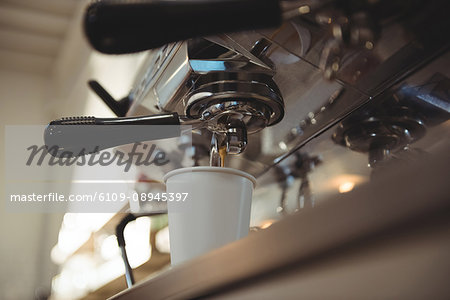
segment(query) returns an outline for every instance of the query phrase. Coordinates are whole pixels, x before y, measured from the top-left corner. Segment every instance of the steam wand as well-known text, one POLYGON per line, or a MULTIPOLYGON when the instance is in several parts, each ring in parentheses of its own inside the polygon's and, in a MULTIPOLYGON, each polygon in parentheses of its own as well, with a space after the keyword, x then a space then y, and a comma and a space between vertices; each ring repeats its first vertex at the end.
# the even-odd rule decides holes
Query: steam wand
POLYGON ((133 271, 130 265, 127 254, 124 233, 125 228, 129 222, 133 221, 140 217, 149 216, 154 216, 168 213, 165 211, 155 211, 147 213, 139 214, 134 214, 130 213, 125 216, 116 227, 116 235, 118 243, 119 248, 120 248, 125 268, 125 276, 128 288, 132 287, 135 282, 133 271))

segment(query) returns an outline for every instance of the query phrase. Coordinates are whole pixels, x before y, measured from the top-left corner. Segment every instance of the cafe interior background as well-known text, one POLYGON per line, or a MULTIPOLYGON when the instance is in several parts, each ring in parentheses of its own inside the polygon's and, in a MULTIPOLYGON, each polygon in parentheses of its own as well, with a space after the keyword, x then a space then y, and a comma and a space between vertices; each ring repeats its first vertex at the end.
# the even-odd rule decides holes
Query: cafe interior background
MULTIPOLYGON (((77 115, 96 115, 102 117, 110 117, 114 115, 87 86, 87 80, 98 77, 112 94, 119 98, 128 93, 132 83, 133 77, 143 58, 144 53, 117 57, 112 57, 94 52, 87 43, 81 31, 81 21, 87 2, 74 0, 55 1, 51 0, 34 1, 22 0, 0 1, 0 74, 2 141, 4 141, 4 125, 45 125, 51 120, 64 116, 77 115)), ((1 213, 1 246, 0 299, 43 299, 52 290, 63 299, 82 296, 95 286, 100 287, 104 281, 108 281, 119 275, 123 270, 120 253, 114 249, 114 240, 112 240, 113 253, 108 255, 108 249, 103 250, 107 256, 117 256, 119 264, 104 267, 103 272, 93 267, 89 255, 81 255, 77 258, 73 253, 86 242, 92 232, 102 227, 112 216, 108 214, 20 213, 8 213, 3 206, 1 213), (73 259, 72 267, 61 273, 61 265, 70 255, 73 259)), ((141 220, 143 230, 149 230, 148 220, 141 220)), ((102 238, 106 240, 104 247, 112 242, 107 236, 102 238)), ((4 172, 2 172, 2 191, 5 187, 4 172)), ((4 156, 2 155, 2 170, 4 170, 4 156)))
MULTIPOLYGON (((113 113, 86 84, 90 79, 97 79, 115 99, 120 99, 130 91, 138 71, 145 61, 147 52, 119 55, 106 55, 93 50, 82 33, 82 20, 87 1, 69 0, 0 0, 0 116, 2 141, 5 140, 5 125, 44 125, 63 116, 92 115, 98 117, 116 117, 113 113)), ((10 213, 3 206, 0 212, 0 299, 104 299, 125 290, 124 268, 114 231, 122 215, 111 213, 10 213)), ((142 217, 130 224, 125 232, 130 261, 138 281, 168 269, 170 264, 170 252, 167 215, 155 217, 142 217)), ((344 146, 336 150, 343 156, 358 162, 359 166, 342 173, 343 168, 339 161, 330 165, 328 171, 333 180, 326 181, 324 175, 311 175, 311 189, 323 189, 324 193, 318 195, 318 203, 330 195, 347 193, 355 187, 368 181, 370 177, 366 154, 347 151, 344 146)), ((274 199, 269 208, 274 211, 263 218, 253 216, 265 209, 257 205, 252 208, 251 226, 263 231, 280 218, 277 209, 281 183, 275 183, 276 188, 263 190, 253 196, 274 199)), ((448 254, 437 253, 437 258, 444 258, 443 267, 448 266, 448 254)), ((441 63, 441 68, 446 69, 448 74, 449 60, 447 51, 446 58, 441 63)), ((448 120, 440 128, 448 140, 448 120)), ((288 197, 295 198, 297 186, 288 191, 288 197)), ((2 171, 1 190, 5 191, 5 175, 2 171)), ((134 170, 130 178, 139 178, 140 174, 134 170)), ((289 185, 301 184, 292 177, 289 185)), ((1 170, 5 165, 5 156, 1 156, 1 170)), ((136 184, 128 188, 133 189, 146 188, 136 184)), ((449 250, 448 242, 438 249, 449 250)), ((326 160, 329 154, 325 151, 320 159, 326 160)), ((444 271, 436 276, 438 284, 444 271)), ((280 148, 290 147, 279 143, 280 148)), ((326 163, 319 168, 328 168, 326 163)), ((321 77, 314 72, 314 78, 321 77)))

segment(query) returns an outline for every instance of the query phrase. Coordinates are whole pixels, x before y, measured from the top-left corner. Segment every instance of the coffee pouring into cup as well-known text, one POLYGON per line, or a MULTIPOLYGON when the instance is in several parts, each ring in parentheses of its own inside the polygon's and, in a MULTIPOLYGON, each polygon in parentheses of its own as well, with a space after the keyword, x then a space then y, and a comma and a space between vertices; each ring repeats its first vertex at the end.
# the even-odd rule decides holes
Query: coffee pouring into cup
POLYGON ((126 144, 179 137, 184 128, 206 132, 201 138, 209 139, 209 166, 198 166, 172 170, 164 176, 168 194, 186 193, 184 201, 167 201, 168 211, 172 264, 177 264, 246 236, 249 231, 251 199, 256 180, 253 176, 237 169, 225 168, 227 157, 240 154, 246 149, 248 142, 247 136, 280 122, 284 115, 284 103, 277 85, 272 78, 276 73, 265 53, 272 45, 265 39, 258 40, 251 50, 246 50, 226 34, 194 41, 186 41, 159 50, 145 78, 130 95, 139 98, 139 91, 158 88, 158 108, 168 113, 135 117, 132 107, 138 105, 130 96, 117 102, 96 82, 90 82, 90 86, 120 118, 72 117, 52 121, 45 130, 44 139, 50 154, 56 157, 83 155, 126 144), (210 59, 192 54, 192 47, 205 48, 216 46, 218 56, 210 59), (177 76, 166 78, 158 72, 163 67, 156 64, 163 61, 165 69, 182 70, 184 82, 176 82, 177 76), (151 126, 141 130, 136 125, 167 126, 167 130, 152 130, 151 126), (187 68, 181 68, 176 62, 181 62, 187 68), (163 95, 175 95, 165 99, 163 95), (156 83, 165 81, 164 85, 156 83))

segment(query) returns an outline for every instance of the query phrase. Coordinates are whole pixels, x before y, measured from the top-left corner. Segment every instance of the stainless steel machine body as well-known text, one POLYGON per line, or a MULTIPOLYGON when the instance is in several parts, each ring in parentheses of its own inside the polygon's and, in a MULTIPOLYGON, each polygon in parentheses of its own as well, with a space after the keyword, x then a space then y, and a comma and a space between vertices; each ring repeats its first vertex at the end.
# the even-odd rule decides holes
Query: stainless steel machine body
MULTIPOLYGON (((209 130, 226 134, 226 125, 236 121, 245 125, 247 135, 239 134, 239 146, 229 150, 232 155, 225 162, 225 166, 243 170, 257 177, 260 183, 255 194, 254 226, 265 219, 278 218, 281 212, 287 213, 310 206, 333 193, 338 193, 338 181, 346 179, 357 185, 368 180, 381 169, 394 167, 394 161, 412 162, 441 142, 448 139, 450 58, 448 51, 448 40, 433 30, 447 26, 447 21, 438 18, 432 4, 424 5, 424 12, 416 11, 406 17, 396 17, 396 13, 386 19, 369 21, 368 12, 349 15, 330 8, 307 18, 296 18, 285 21, 278 29, 248 31, 239 33, 187 40, 150 51, 130 94, 134 100, 128 115, 142 115, 168 111, 207 121, 209 130), (350 40, 339 40, 343 31, 348 31, 350 40)), ((212 135, 207 129, 194 130, 194 148, 210 149, 212 135)), ((208 165, 210 157, 206 151, 195 162, 200 165, 208 165)))
MULTIPOLYGON (((198 2, 197 9, 168 1, 100 1, 91 5, 86 14, 86 35, 95 48, 106 53, 128 53, 163 46, 150 51, 136 78, 134 86, 127 97, 116 103, 98 83, 90 82, 91 86, 117 115, 125 118, 112 119, 80 118, 54 121, 50 125, 79 124, 102 125, 125 124, 192 125, 192 142, 178 145, 181 154, 189 146, 191 158, 182 166, 178 161, 165 167, 165 171, 183 166, 202 165, 224 166, 243 170, 258 178, 254 204, 254 224, 314 205, 334 193, 345 192, 403 163, 413 163, 448 141, 449 107, 449 41, 445 34, 450 28, 446 2, 442 0, 422 1, 333 1, 321 0, 295 1, 217 1, 217 7, 198 2), (152 27, 144 30, 141 25, 163 18, 155 14, 155 20, 145 17, 157 12, 168 14, 173 20, 163 36, 152 27), (211 16, 219 12, 225 13, 230 20, 235 14, 239 32, 224 34, 227 30, 211 16), (171 30, 175 23, 201 13, 203 8, 211 10, 207 17, 191 19, 184 29, 171 30), (281 14, 284 21, 278 28, 241 31, 250 28, 267 28, 281 23, 281 14), (255 7, 259 7, 261 15, 248 15, 255 7), (145 35, 147 29, 155 34, 154 39, 145 35), (115 25, 116 18, 121 18, 123 24, 115 25)), ((49 126, 46 135, 49 145, 64 138, 64 129, 58 133, 49 126)), ((129 143, 126 138, 115 145, 106 140, 103 148, 129 143)), ((151 170, 142 170, 150 176, 159 176, 151 170)), ((221 21, 224 15, 215 15, 221 21)), ((140 142, 146 137, 136 137, 140 142)), ((92 142, 98 142, 94 134, 92 142)))

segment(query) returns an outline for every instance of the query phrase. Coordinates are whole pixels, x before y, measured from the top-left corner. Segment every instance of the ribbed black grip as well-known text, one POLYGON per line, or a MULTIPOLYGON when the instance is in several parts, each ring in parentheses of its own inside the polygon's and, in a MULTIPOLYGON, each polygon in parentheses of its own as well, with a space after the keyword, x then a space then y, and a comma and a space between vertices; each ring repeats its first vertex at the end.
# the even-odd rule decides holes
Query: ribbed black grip
POLYGON ((86 10, 84 24, 86 36, 93 47, 100 52, 108 54, 116 54, 131 53, 159 47, 169 43, 195 37, 253 29, 275 27, 281 23, 281 10, 278 0, 165 0, 105 0, 92 3, 86 10))
POLYGON ((177 113, 156 115, 121 118, 70 117, 52 121, 47 127, 44 134, 44 141, 49 153, 53 156, 58 157, 74 157, 97 152, 101 150, 126 144, 176 137, 180 136, 180 121, 177 113), (176 125, 174 126, 158 126, 160 125, 176 125))
POLYGON ((95 125, 96 123, 96 118, 92 116, 82 116, 80 117, 64 117, 59 120, 61 126, 62 125, 95 125))
POLYGON ((51 121, 49 125, 180 125, 180 121, 179 117, 177 113, 171 113, 169 114, 161 114, 145 116, 126 117, 116 118, 98 118, 91 116, 64 117, 58 120, 51 121))

